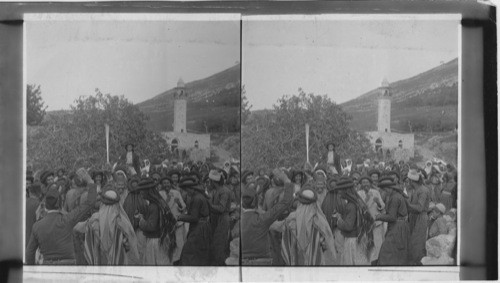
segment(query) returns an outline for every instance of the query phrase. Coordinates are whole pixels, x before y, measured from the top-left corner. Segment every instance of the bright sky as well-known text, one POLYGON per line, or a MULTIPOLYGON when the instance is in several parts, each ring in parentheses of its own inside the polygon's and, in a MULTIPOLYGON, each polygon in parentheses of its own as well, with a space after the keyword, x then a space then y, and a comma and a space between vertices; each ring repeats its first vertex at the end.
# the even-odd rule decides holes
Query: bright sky
POLYGON ((410 77, 458 57, 458 42, 459 20, 438 21, 434 20, 400 20, 396 21, 378 20, 336 20, 294 20, 273 20, 269 21, 255 20, 243 21, 242 62, 242 76, 248 100, 253 106, 252 110, 271 109, 273 104, 284 94, 298 94, 299 86, 307 93, 326 94, 333 100, 340 103, 350 100, 379 86, 385 76, 391 82, 410 77))
POLYGON ((98 87, 102 92, 114 95, 123 95, 133 103, 139 103, 175 86, 180 76, 186 82, 204 78, 230 67, 240 60, 240 21, 234 21, 57 21, 41 21, 27 22, 26 30, 27 84, 41 84, 42 97, 49 110, 69 109, 74 100, 82 95, 93 95, 98 87))

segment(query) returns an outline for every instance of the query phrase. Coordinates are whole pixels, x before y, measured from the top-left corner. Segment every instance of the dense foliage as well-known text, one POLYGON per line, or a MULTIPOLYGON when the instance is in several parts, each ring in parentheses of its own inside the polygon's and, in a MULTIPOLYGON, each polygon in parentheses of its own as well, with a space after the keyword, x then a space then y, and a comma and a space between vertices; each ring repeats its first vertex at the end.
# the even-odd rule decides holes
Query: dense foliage
POLYGON ((136 151, 141 158, 152 158, 169 153, 166 141, 157 134, 147 129, 146 124, 148 117, 142 113, 139 109, 122 96, 113 96, 109 94, 103 94, 97 88, 95 95, 77 99, 71 107, 71 111, 66 111, 59 114, 49 115, 39 127, 29 129, 27 144, 27 156, 28 162, 33 164, 37 168, 52 168, 63 167, 74 169, 81 166, 90 167, 103 167, 106 161, 105 123, 110 126, 110 136, 109 147, 111 164, 116 162, 119 156, 125 152, 124 146, 128 141, 136 144, 136 151))
POLYGON ((248 100, 246 96, 246 91, 244 86, 243 85, 241 92, 241 116, 241 123, 244 124, 247 122, 251 114, 251 111, 252 105, 250 105, 248 100))
POLYGON ((326 152, 326 143, 331 140, 338 144, 337 152, 344 158, 356 158, 372 156, 373 152, 368 139, 364 135, 352 130, 349 126, 350 117, 343 111, 341 107, 327 97, 311 94, 307 94, 299 88, 299 94, 280 98, 272 111, 264 111, 258 114, 253 114, 242 128, 242 169, 253 169, 261 167, 290 166, 302 166, 306 161, 306 143, 305 124, 309 122, 310 128, 309 147, 310 163, 313 165, 321 160, 326 152))
POLYGON ((31 126, 39 125, 43 120, 45 116, 46 112, 47 106, 44 106, 43 100, 41 96, 41 92, 40 85, 30 84, 27 87, 27 124, 31 126))

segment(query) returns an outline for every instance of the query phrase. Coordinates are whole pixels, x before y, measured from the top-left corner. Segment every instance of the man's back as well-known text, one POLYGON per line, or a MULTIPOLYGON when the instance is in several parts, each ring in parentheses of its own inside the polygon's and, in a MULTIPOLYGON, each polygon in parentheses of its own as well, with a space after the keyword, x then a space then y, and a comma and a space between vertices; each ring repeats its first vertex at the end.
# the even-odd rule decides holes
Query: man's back
POLYGON ((248 211, 244 211, 241 216, 241 245, 243 258, 270 258, 269 241, 268 236, 269 226, 265 225, 261 218, 259 213, 253 209, 248 211))
POLYGON ((35 264, 35 254, 38 247, 45 260, 51 261, 70 260, 75 259, 72 235, 72 229, 76 224, 86 218, 92 206, 96 201, 97 194, 95 185, 91 184, 87 201, 65 215, 60 210, 50 210, 45 217, 37 222, 33 225, 32 232, 26 251, 26 264, 35 264))
POLYGON ((291 204, 293 200, 293 184, 287 182, 285 189, 285 193, 283 199, 266 212, 261 214, 254 209, 244 210, 241 216, 241 236, 242 258, 246 259, 253 258, 269 258, 270 256, 268 232, 271 225, 291 204))
POLYGON ((74 253, 72 235, 72 227, 69 226, 67 221, 61 212, 50 212, 42 219, 37 222, 33 225, 33 235, 37 240, 39 244, 41 254, 48 260, 67 259, 74 259, 74 253))

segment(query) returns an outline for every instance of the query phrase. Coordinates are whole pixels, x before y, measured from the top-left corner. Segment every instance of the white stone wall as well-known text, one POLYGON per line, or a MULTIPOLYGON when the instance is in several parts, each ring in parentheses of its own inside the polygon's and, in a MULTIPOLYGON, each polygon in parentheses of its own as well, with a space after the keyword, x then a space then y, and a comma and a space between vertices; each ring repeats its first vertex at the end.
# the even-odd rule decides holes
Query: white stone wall
POLYGON ((393 159, 398 160, 402 159, 406 161, 410 158, 414 157, 414 134, 387 133, 386 132, 375 132, 368 132, 366 133, 375 150, 376 141, 380 138, 382 142, 382 148, 385 154, 389 150, 393 159), (399 141, 402 141, 402 150, 399 146, 399 141))
POLYGON ((185 133, 187 132, 186 127, 186 121, 187 105, 187 101, 184 99, 176 99, 174 102, 174 127, 173 125, 174 132, 181 133, 185 133))
POLYGON ((377 128, 379 132, 386 132, 390 133, 391 131, 390 126, 391 100, 388 98, 379 98, 378 103, 378 115, 377 128))
POLYGON ((210 134, 199 134, 189 133, 167 132, 163 132, 162 135, 169 145, 171 145, 173 140, 177 138, 179 150, 185 150, 189 152, 193 151, 193 157, 196 161, 202 157, 206 158, 210 158, 210 134), (194 150, 195 141, 198 141, 199 150, 194 150))

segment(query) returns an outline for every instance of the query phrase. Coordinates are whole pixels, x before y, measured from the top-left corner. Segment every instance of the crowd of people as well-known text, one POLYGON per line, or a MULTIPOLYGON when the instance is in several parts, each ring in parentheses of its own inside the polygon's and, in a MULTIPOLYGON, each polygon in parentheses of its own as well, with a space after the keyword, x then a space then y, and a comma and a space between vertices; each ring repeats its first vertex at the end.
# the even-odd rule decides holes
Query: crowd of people
POLYGON ((430 160, 421 168, 411 162, 395 161, 382 162, 366 160, 353 165, 350 159, 341 159, 330 144, 323 160, 314 167, 307 163, 303 167, 248 170, 241 172, 239 162, 228 161, 220 168, 209 163, 168 160, 142 166, 132 144, 127 144, 125 152, 114 166, 105 166, 103 171, 80 168, 73 172, 60 168, 53 170, 26 171, 26 264, 81 265, 183 265, 187 266, 260 265, 292 266, 303 265, 422 265, 453 264, 456 253, 457 171, 452 165, 439 160, 430 160))
POLYGON ((234 246, 239 243, 239 231, 240 203, 239 162, 227 161, 221 169, 209 163, 195 162, 181 162, 164 160, 160 163, 142 167, 133 144, 126 144, 126 150, 114 167, 106 166, 104 170, 91 170, 80 168, 73 172, 60 167, 55 170, 40 170, 34 174, 32 169, 27 171, 26 184, 26 264, 63 265, 154 265, 219 266, 233 263, 234 246))
POLYGON ((243 171, 241 177, 242 188, 241 241, 242 265, 275 265, 279 266, 316 265, 422 265, 453 264, 456 253, 457 171, 452 165, 440 160, 430 160, 422 168, 410 162, 400 161, 381 162, 366 160, 352 164, 351 160, 341 159, 335 151, 335 144, 329 142, 324 159, 314 167, 309 164, 295 168, 275 168, 271 171, 265 168, 243 171))

